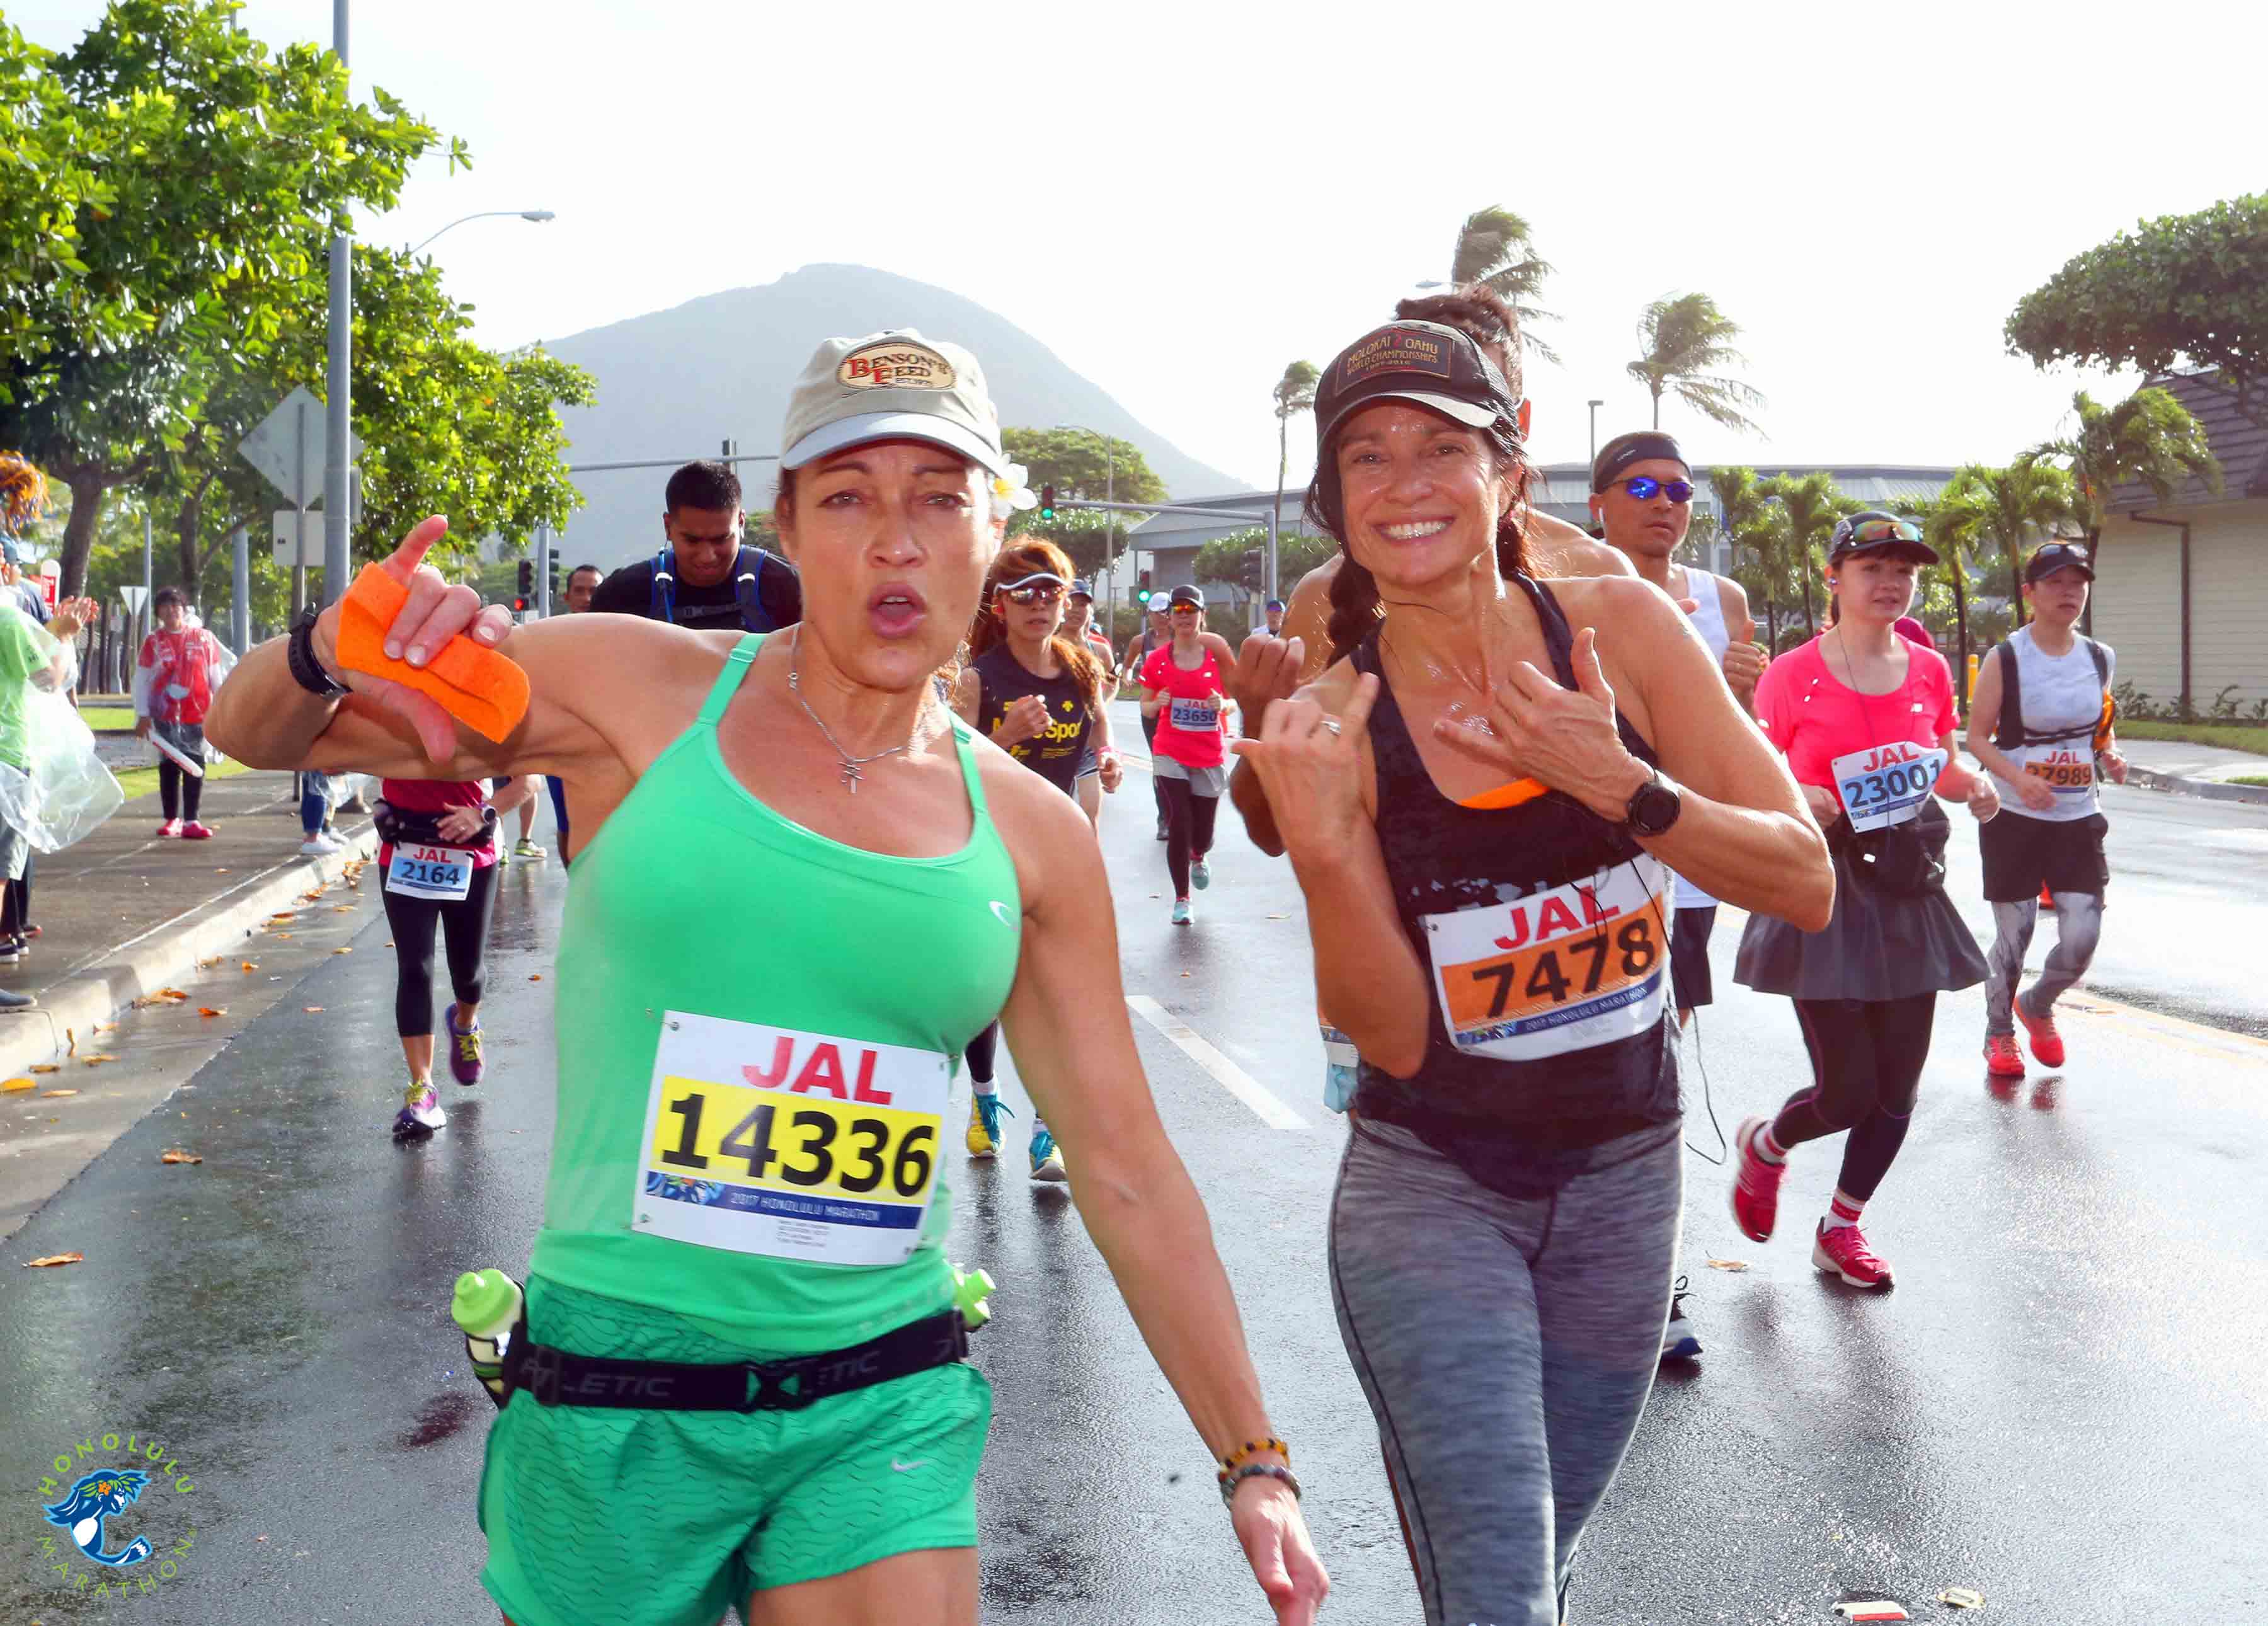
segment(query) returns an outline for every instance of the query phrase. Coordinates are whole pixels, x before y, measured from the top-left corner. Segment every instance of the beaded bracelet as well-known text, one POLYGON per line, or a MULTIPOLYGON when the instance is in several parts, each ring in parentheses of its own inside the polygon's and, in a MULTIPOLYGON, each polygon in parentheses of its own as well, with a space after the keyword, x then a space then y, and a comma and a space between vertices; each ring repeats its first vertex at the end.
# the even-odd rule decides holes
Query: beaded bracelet
POLYGON ((1291 1456, 1288 1445, 1280 1438, 1270 1437, 1258 1440, 1247 1441, 1236 1451, 1222 1459, 1222 1475, 1233 1469, 1261 1451, 1273 1451, 1283 1456, 1288 1465, 1291 1456))
POLYGON ((1224 1506, 1233 1507, 1233 1498, 1238 1486, 1248 1478, 1266 1477, 1280 1481, 1290 1488, 1296 1500, 1301 1499, 1302 1493, 1300 1483, 1288 1468, 1269 1463, 1247 1463, 1231 1472, 1223 1473, 1220 1488, 1224 1506))

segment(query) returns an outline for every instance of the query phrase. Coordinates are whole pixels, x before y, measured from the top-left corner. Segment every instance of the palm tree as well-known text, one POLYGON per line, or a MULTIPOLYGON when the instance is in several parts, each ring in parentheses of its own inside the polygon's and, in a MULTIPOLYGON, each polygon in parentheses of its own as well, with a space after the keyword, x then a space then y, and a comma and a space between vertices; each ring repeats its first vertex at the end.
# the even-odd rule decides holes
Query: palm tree
POLYGON ((1770 555, 1772 543, 1764 501, 1759 490, 1759 480, 1753 469, 1737 466, 1712 468, 1708 475, 1722 533, 1733 545, 1736 563, 1742 548, 1746 547, 1756 554, 1752 585, 1767 609, 1767 644, 1777 651, 1776 581, 1770 555))
POLYGON ((1917 520, 1932 547, 1938 552, 1953 594, 1956 623, 1956 688, 1962 692, 1962 708, 1966 711, 1966 678, 1970 645, 1968 614, 1969 561, 1973 551, 1990 541, 1991 506, 1976 486, 1961 480, 1962 470, 1934 498, 1905 498, 1896 504, 1898 511, 1917 520))
MULTIPOLYGON (((1298 359, 1288 365, 1272 392, 1275 413, 1279 422, 1279 473, 1277 497, 1279 531, 1281 509, 1288 469, 1288 423, 1292 416, 1312 408, 1321 372, 1313 363, 1298 359)), ((1269 584, 1271 593, 1280 592, 1280 585, 1272 579, 1269 584)))
POLYGON ((1719 425, 1743 431, 1756 431, 1759 427, 1739 408, 1763 406, 1764 398, 1747 383, 1722 375, 1715 370, 1746 362, 1745 357, 1730 344, 1742 330, 1719 310, 1709 295, 1667 295, 1647 305, 1637 329, 1646 353, 1627 366, 1629 375, 1646 385, 1653 400, 1653 427, 1659 430, 1661 399, 1666 390, 1673 390, 1684 403, 1719 425))
POLYGON ((1958 487, 1966 499, 1982 504, 1982 535, 1992 542, 2007 565, 2010 583, 2011 628, 2021 622, 2021 574, 2025 548, 2076 517, 2078 511, 2076 486, 2068 472, 2028 455, 2004 467, 1970 465, 1957 472, 1948 489, 1948 496, 1958 487))
POLYGON ((1800 476, 1779 475, 1758 486, 1759 497, 1778 507, 1778 529, 1784 558, 1791 563, 1800 582, 1807 624, 1815 627, 1811 586, 1818 568, 1813 548, 1830 537, 1837 519, 1853 504, 1840 491, 1831 475, 1823 471, 1800 476))
POLYGON ((1532 323, 1558 318, 1532 303, 1553 268, 1535 254, 1528 222, 1506 208, 1491 207, 1474 211, 1459 230, 1450 269, 1449 287, 1459 288, 1476 283, 1484 283, 1504 298, 1518 317, 1525 347, 1543 360, 1557 364, 1559 356, 1536 335, 1532 323))
MULTIPOLYGON (((2145 482, 2162 504, 2191 476, 2203 480, 2215 497, 2223 491, 2222 472, 2202 427, 2169 390, 2147 386, 2113 407, 2104 408, 2080 389, 2072 401, 2078 425, 2073 434, 2042 444, 2026 455, 2031 460, 2066 458, 2075 486, 2076 513, 2093 557, 2101 538, 2110 491, 2119 483, 2145 482)), ((2091 629, 2092 596, 2087 611, 2091 629)))

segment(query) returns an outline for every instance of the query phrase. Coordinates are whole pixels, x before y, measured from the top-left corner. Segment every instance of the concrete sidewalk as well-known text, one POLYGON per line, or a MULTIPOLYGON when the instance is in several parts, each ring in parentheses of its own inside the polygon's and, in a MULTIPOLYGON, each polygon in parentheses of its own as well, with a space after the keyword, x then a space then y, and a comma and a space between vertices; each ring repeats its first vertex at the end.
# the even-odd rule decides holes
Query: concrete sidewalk
MULTIPOLYGON (((2118 743, 2132 770, 2131 782, 2150 789, 2202 796, 2209 798, 2268 804, 2268 786, 2249 786, 2225 783, 2238 776, 2268 776, 2268 755, 2181 741, 2121 739, 2118 743)), ((2263 747, 2268 747, 2268 731, 2263 731, 2263 747)))
POLYGON ((266 926, 269 916, 338 880, 350 864, 371 857, 376 844, 366 818, 339 821, 346 849, 328 858, 304 858, 291 774, 250 772, 208 783, 199 816, 217 831, 213 839, 192 842, 156 836, 161 813, 155 793, 129 802, 87 840, 59 853, 38 856, 33 876, 31 918, 41 930, 25 961, 0 969, 0 988, 38 997, 36 1007, 0 1014, 0 1078, 15 1077, 70 1047, 73 1034, 85 1048, 94 1026, 137 998, 182 980, 198 960, 234 949, 266 926))

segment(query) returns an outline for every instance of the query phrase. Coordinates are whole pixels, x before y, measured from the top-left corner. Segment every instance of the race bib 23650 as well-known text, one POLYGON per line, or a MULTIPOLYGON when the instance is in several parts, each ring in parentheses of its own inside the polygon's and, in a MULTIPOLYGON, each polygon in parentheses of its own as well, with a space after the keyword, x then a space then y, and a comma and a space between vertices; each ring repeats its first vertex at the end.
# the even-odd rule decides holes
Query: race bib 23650
POLYGON ((946 1055, 670 1011, 665 1017, 653 1072, 633 1200, 633 1225, 638 1232, 743 1253, 821 1262, 867 1265, 900 1263, 914 1251, 936 1187, 939 1136, 953 1063, 946 1055))

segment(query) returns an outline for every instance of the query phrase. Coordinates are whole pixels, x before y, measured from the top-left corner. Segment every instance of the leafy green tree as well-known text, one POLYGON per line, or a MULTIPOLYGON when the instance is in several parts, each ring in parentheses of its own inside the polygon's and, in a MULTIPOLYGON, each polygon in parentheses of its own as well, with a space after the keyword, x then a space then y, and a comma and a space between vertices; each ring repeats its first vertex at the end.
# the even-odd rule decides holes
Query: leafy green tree
POLYGON ((2002 468, 1974 464, 1957 471, 1945 495, 1977 504, 1983 536, 2007 568, 2012 614, 2021 616, 2022 563, 2028 548, 2076 519, 2078 509, 2075 485, 2068 473, 2047 462, 2026 457, 2002 468))
POLYGON ((1027 467, 1029 486, 1036 491, 1042 484, 1053 484, 1060 496, 1101 500, 1109 489, 1117 501, 1138 504, 1166 501, 1167 487, 1149 467, 1140 449, 1130 442, 1111 437, 1108 459, 1101 438, 1082 430, 1004 427, 1003 445, 1011 459, 1027 467))
POLYGON ((15 291, 44 351, 0 363, 0 444, 19 447, 70 489, 74 501, 61 554, 65 592, 79 590, 105 493, 150 475, 160 448, 179 446, 225 364, 243 346, 275 341, 322 255, 334 217, 353 206, 380 211, 394 207, 410 165, 438 142, 437 133, 380 90, 368 107, 352 101, 345 70, 331 54, 301 43, 276 53, 235 26, 233 0, 114 0, 74 49, 47 64, 55 90, 75 115, 56 127, 78 137, 77 159, 101 176, 108 195, 79 203, 71 279, 15 291))
POLYGON ((1321 372, 1311 363, 1300 359, 1289 364, 1273 391, 1274 409, 1279 423, 1279 472, 1277 496, 1277 511, 1281 513, 1288 468, 1288 424, 1291 418, 1300 412, 1312 410, 1321 372))
MULTIPOLYGON (((1254 549, 1266 550, 1267 529, 1263 526, 1246 528, 1205 543, 1199 548, 1193 565, 1193 574, 1199 580, 1234 585, 1240 578, 1244 554, 1254 549)), ((1330 539, 1297 532, 1279 532, 1278 540, 1279 593, 1285 596, 1284 585, 1293 584, 1338 551, 1337 544, 1330 539)))
POLYGON ((2021 299, 2003 328, 2008 349, 2044 368, 2061 361, 2114 369, 2129 365, 2160 373, 2183 363, 2215 371, 2215 383, 2234 392, 2242 408, 2257 423, 2264 420, 2256 393, 2268 367, 2268 192, 2225 200, 2197 213, 2139 221, 2134 230, 2072 258, 2050 281, 2021 299))
POLYGON ((1778 511, 1771 522, 1774 541, 1786 566, 1793 570, 1800 583, 1807 625, 1816 627, 1812 589, 1823 556, 1818 550, 1829 540, 1837 519, 1858 505, 1840 491, 1830 474, 1822 471, 1800 476, 1781 475, 1759 484, 1756 494, 1778 511))
POLYGON ((1557 364, 1557 353, 1537 336, 1532 323, 1558 319, 1534 303, 1552 268, 1535 254, 1527 220, 1509 210, 1494 206, 1474 211, 1459 229, 1447 279, 1452 289, 1482 282, 1503 298, 1519 319, 1524 346, 1543 360, 1557 364))
POLYGON ((88 160, 89 138, 51 69, 53 54, 32 42, 0 17, 0 171, 7 179, 0 188, 0 404, 11 401, 11 379, 18 389, 45 378, 52 336, 44 321, 48 312, 63 308, 86 329, 115 342, 133 327, 129 311, 92 293, 85 283, 90 269, 79 258, 78 215, 83 208, 98 217, 110 210, 116 195, 88 160))
POLYGON ((1970 559, 1983 534, 1983 508, 1948 488, 1933 497, 1911 496, 1892 502, 1890 510, 1916 522, 1940 559, 1938 582, 1925 592, 1941 591, 1949 597, 1955 626, 1956 689, 1962 692, 1965 707, 1965 676, 1971 640, 1970 559))
POLYGON ((1741 408, 1762 407, 1764 398, 1747 383, 1723 374, 1721 369, 1745 363, 1745 357, 1730 343, 1742 330, 1720 312, 1708 295, 1698 293, 1665 296, 1646 306, 1638 327, 1645 353, 1627 365, 1628 375, 1647 386, 1653 402, 1653 427, 1659 429, 1663 394, 1673 391, 1682 401, 1715 423, 1745 432, 1759 428, 1741 408))

